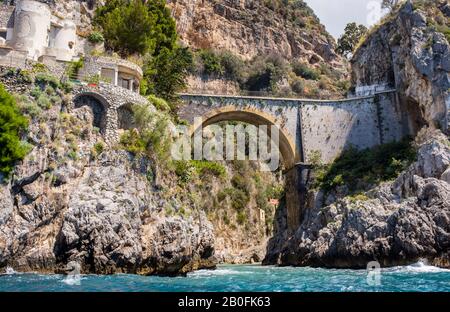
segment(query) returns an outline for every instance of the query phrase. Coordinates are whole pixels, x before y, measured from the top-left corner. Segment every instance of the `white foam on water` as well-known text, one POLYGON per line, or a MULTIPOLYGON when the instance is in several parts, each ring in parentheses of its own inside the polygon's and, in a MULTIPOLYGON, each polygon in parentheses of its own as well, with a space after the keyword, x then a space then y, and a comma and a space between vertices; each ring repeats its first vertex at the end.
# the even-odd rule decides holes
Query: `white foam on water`
POLYGON ((62 280, 62 282, 68 285, 73 286, 77 286, 81 285, 81 276, 79 275, 68 275, 67 277, 62 280))
POLYGON ((6 270, 5 274, 8 275, 10 275, 17 274, 17 273, 13 268, 9 267, 7 267, 6 270))
POLYGON ((218 268, 220 269, 210 270, 200 270, 187 274, 191 277, 195 277, 214 276, 233 275, 239 275, 252 274, 252 272, 248 271, 238 271, 230 269, 224 269, 218 268))
POLYGON ((433 266, 427 264, 426 261, 420 261, 416 263, 411 265, 394 267, 389 270, 392 272, 402 272, 423 273, 435 273, 446 272, 450 272, 450 270, 449 269, 445 269, 433 266))

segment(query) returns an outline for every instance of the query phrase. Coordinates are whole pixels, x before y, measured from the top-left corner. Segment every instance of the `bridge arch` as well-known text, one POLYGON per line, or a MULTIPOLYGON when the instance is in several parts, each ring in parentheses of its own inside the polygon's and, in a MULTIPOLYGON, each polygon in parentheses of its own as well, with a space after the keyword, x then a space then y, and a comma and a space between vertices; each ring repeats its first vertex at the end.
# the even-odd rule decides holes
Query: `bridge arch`
POLYGON ((251 107, 240 107, 232 105, 221 107, 210 110, 202 116, 202 124, 195 124, 190 127, 190 133, 191 137, 200 127, 205 127, 223 121, 238 121, 252 124, 256 126, 265 125, 270 126, 275 125, 279 130, 279 150, 283 159, 283 164, 286 170, 293 168, 300 160, 296 148, 294 141, 287 131, 280 127, 275 118, 268 114, 251 107))
POLYGON ((110 106, 108 102, 104 97, 97 93, 93 92, 83 92, 76 95, 73 100, 74 108, 79 108, 85 106, 89 107, 91 109, 93 116, 93 126, 99 128, 102 133, 104 133, 106 129, 107 123, 107 115, 109 107, 110 106))

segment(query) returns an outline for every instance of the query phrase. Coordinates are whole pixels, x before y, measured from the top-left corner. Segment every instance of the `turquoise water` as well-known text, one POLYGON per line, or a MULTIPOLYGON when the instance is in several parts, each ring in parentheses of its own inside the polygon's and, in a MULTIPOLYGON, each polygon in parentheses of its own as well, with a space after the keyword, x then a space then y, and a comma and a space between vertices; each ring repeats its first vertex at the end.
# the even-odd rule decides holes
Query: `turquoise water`
POLYGON ((196 292, 215 291, 278 291, 314 292, 333 291, 387 291, 391 292, 414 291, 427 291, 450 292, 450 271, 433 267, 419 263, 410 266, 382 269, 380 273, 379 285, 373 285, 374 278, 368 278, 372 283, 368 284, 367 279, 368 275, 365 270, 338 270, 307 268, 292 268, 266 267, 255 265, 228 265, 220 266, 215 270, 203 270, 191 273, 186 277, 148 277, 124 274, 108 276, 92 275, 84 275, 77 277, 69 277, 61 275, 45 275, 29 273, 16 273, 9 270, 8 274, 0 275, 0 291, 123 291, 127 292, 150 291, 192 291, 196 292))

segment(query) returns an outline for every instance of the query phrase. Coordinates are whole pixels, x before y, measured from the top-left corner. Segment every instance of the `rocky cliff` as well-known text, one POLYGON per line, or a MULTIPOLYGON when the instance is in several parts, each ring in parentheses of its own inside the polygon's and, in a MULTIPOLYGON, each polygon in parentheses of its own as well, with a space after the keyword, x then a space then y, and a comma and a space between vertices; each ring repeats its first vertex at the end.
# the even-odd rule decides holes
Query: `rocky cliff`
POLYGON ((68 111, 71 101, 71 93, 64 90, 57 80, 47 75, 36 85, 31 78, 22 83, 25 72, 5 71, 0 78, 10 91, 20 91, 16 96, 20 108, 31 121, 24 139, 29 143, 30 151, 23 161, 16 166, 12 176, 0 183, 0 271, 9 266, 19 271, 57 272, 64 271, 68 263, 77 262, 84 273, 108 273, 123 272, 145 274, 181 274, 200 268, 213 268, 217 262, 214 256, 214 229, 204 213, 192 211, 189 216, 169 212, 179 210, 183 204, 167 189, 163 191, 160 186, 149 182, 149 171, 156 175, 155 162, 149 159, 136 157, 120 148, 105 145, 101 134, 93 125, 93 112, 88 106, 68 111))
POLYGON ((298 0, 287 3, 282 1, 239 0, 231 1, 209 0, 169 0, 168 3, 177 22, 177 29, 181 40, 193 48, 211 48, 230 51, 246 59, 250 59, 259 54, 265 54, 276 53, 288 59, 301 58, 311 63, 323 61, 342 66, 341 59, 334 51, 335 41, 326 31, 312 11, 303 1, 298 0))
POLYGON ((279 232, 269 243, 265 264, 274 264, 343 268, 365 268, 370 261, 377 261, 383 266, 403 265, 413 263, 421 259, 438 266, 450 267, 450 181, 450 140, 439 131, 423 130, 416 141, 420 145, 417 161, 413 164, 394 181, 385 183, 368 191, 362 199, 347 197, 337 199, 334 204, 323 206, 316 203, 317 194, 310 193, 305 219, 299 228, 292 234, 285 232, 286 215, 279 211, 277 220, 279 232), (429 138, 420 143, 421 138, 429 138))
POLYGON ((211 77, 197 72, 188 82, 188 92, 211 92, 217 94, 237 94, 249 91, 253 94, 323 98, 342 96, 346 91, 348 70, 347 61, 335 52, 336 43, 307 4, 303 0, 287 1, 238 0, 234 1, 210 0, 169 0, 168 4, 177 23, 177 30, 181 41, 193 50, 208 50, 230 58, 230 54, 242 61, 235 69, 241 77, 237 79, 233 77, 211 77), (268 65, 275 72, 270 75, 274 81, 270 81, 271 87, 263 86, 248 86, 249 82, 264 78, 248 77, 255 73, 263 74, 265 65, 276 60, 274 65, 268 65), (310 74, 316 75, 311 79, 310 74), (306 75, 300 72, 307 71, 306 75))
POLYGON ((447 1, 409 1, 397 11, 391 14, 378 26, 374 28, 355 53, 352 60, 352 76, 355 86, 387 85, 398 90, 399 96, 403 111, 409 116, 409 125, 413 133, 417 133, 419 129, 425 125, 433 126, 445 129, 449 126, 446 116, 450 110, 450 96, 449 92, 450 84, 450 48, 449 44, 450 22, 450 7, 447 1))
POLYGON ((401 110, 405 117, 403 125, 412 135, 416 136, 417 160, 393 181, 368 185, 361 194, 349 194, 348 186, 352 181, 335 182, 342 185, 328 190, 323 189, 308 192, 303 221, 298 229, 291 234, 286 229, 286 213, 282 210, 277 211, 276 234, 269 243, 265 263, 270 264, 335 267, 340 268, 364 268, 368 262, 376 260, 383 266, 402 265, 424 259, 435 265, 449 268, 450 206, 450 143, 447 136, 437 129, 448 129, 450 52, 448 33, 450 24, 450 8, 447 1, 407 1, 372 30, 354 54, 352 61, 352 79, 357 88, 376 85, 397 89, 401 110))

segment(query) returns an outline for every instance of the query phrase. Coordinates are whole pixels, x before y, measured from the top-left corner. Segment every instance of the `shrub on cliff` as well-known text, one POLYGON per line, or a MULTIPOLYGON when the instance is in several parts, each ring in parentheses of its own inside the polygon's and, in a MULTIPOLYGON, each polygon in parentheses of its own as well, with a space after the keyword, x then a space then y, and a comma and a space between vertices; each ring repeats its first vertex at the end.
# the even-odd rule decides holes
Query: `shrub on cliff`
POLYGON ((344 185, 348 186, 351 192, 355 192, 363 190, 364 186, 370 186, 370 184, 377 184, 383 181, 394 179, 414 161, 416 157, 416 151, 413 147, 410 139, 405 139, 399 142, 394 142, 381 145, 373 148, 359 151, 353 148, 346 150, 331 165, 321 166, 316 163, 317 171, 316 186, 329 191, 337 186, 344 185))
POLYGON ((201 50, 195 53, 194 63, 191 69, 193 74, 202 75, 213 76, 217 78, 221 78, 242 83, 245 70, 248 65, 238 56, 229 51, 215 51, 207 49, 205 50, 201 50))
POLYGON ((224 70, 219 56, 211 50, 202 50, 199 52, 199 56, 202 62, 203 66, 203 73, 207 75, 217 76, 219 77, 223 75, 224 74, 224 70))
POLYGON ((13 97, 4 89, 3 85, 0 84, 0 175, 7 176, 10 174, 16 161, 22 160, 28 150, 27 145, 20 140, 21 133, 26 130, 28 124, 27 120, 20 112, 13 97))
POLYGON ((276 85, 282 78, 287 76, 288 70, 288 65, 284 59, 278 55, 273 54, 271 55, 261 56, 257 56, 254 58, 249 66, 248 73, 248 78, 244 86, 247 90, 252 91, 263 91, 276 92, 276 85))
POLYGON ((158 160, 162 164, 166 164, 169 157, 170 147, 172 142, 168 128, 168 122, 169 118, 164 114, 152 111, 148 106, 141 105, 133 106, 133 118, 135 122, 136 128, 127 131, 121 136, 120 141, 121 144, 124 149, 136 155, 144 155, 150 158, 158 160))
POLYGON ((300 62, 295 62, 291 65, 294 73, 298 76, 308 80, 319 80, 320 78, 320 72, 304 63, 300 62))

